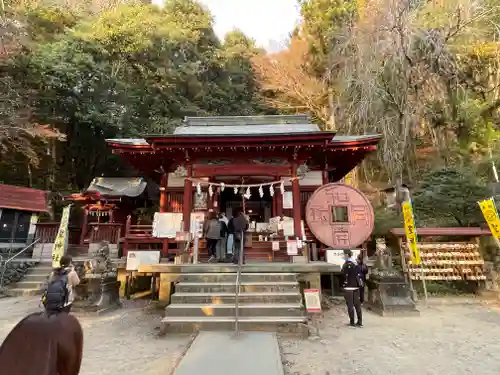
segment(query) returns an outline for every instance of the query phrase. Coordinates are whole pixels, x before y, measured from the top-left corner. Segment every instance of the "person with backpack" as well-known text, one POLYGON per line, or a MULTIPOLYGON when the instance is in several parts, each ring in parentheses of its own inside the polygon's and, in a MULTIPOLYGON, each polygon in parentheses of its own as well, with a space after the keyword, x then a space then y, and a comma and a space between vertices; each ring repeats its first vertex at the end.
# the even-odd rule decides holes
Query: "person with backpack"
POLYGON ((359 289, 360 293, 360 301, 362 305, 364 302, 365 288, 368 271, 368 267, 367 267, 366 263, 364 263, 363 255, 364 254, 360 253, 357 258, 357 262, 359 274, 360 278, 361 278, 362 284, 359 289))
MULTIPOLYGON (((228 224, 228 233, 232 234, 233 250, 233 263, 238 265, 242 245, 244 246, 245 241, 244 234, 248 230, 249 226, 248 220, 246 218, 242 209, 236 207, 233 211, 233 216, 230 220, 228 224)), ((242 259, 242 260, 244 264, 244 259, 242 259)))
POLYGON ((227 243, 228 225, 227 225, 229 221, 225 215, 224 213, 219 213, 218 218, 219 216, 219 221, 221 226, 220 239, 217 244, 217 261, 219 262, 223 262, 226 260, 227 248, 227 243))
POLYGON ((49 278, 47 286, 42 298, 42 302, 48 315, 56 314, 62 312, 69 313, 74 299, 74 288, 81 282, 72 264, 72 257, 68 255, 63 255, 60 260, 60 267, 53 270, 49 278))
POLYGON ((360 269, 359 267, 352 258, 352 251, 347 248, 344 252, 345 263, 342 267, 341 272, 344 277, 344 297, 346 302, 349 319, 349 325, 353 327, 362 327, 362 311, 360 297, 360 288, 365 286, 360 275, 360 269), (358 320, 355 323, 355 314, 358 320))
POLYGON ((209 258, 208 262, 212 262, 216 261, 217 253, 217 245, 221 237, 222 226, 217 216, 213 211, 209 215, 209 219, 205 226, 204 235, 208 252, 209 258))

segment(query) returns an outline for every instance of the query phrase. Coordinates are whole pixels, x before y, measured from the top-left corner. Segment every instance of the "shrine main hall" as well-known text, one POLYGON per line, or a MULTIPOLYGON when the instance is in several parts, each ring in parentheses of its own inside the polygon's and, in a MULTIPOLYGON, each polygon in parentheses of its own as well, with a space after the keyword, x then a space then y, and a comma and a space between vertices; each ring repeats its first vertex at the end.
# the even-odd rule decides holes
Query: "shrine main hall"
POLYGON ((107 139, 112 150, 143 175, 157 182, 160 188, 159 212, 170 212, 182 214, 182 231, 189 232, 192 228, 192 213, 225 212, 230 216, 233 208, 243 206, 251 222, 262 228, 272 217, 283 216, 293 218, 293 235, 299 239, 311 234, 304 222, 305 209, 308 199, 320 185, 340 181, 371 152, 375 151, 381 135, 338 136, 332 131, 323 131, 305 115, 186 117, 181 125, 171 134, 151 135, 138 139, 107 139))

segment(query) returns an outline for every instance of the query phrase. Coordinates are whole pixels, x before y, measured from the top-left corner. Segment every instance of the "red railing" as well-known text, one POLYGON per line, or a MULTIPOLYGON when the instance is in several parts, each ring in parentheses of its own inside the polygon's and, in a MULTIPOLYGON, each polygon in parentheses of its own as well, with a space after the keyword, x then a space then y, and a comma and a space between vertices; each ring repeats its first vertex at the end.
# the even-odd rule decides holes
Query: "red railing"
MULTIPOLYGON (((45 223, 36 223, 36 231, 35 238, 40 238, 39 243, 54 243, 56 237, 58 232, 60 223, 56 222, 49 222, 45 223)), ((69 233, 68 244, 78 244, 81 232, 81 228, 73 226, 69 226, 69 233)))
POLYGON ((122 224, 112 223, 92 223, 88 225, 89 243, 99 243, 103 241, 107 241, 112 244, 119 244, 121 237, 122 224))
MULTIPOLYGON (((119 243, 121 234, 122 224, 110 223, 99 223, 101 224, 93 223, 88 225, 86 237, 90 243, 98 243, 102 241, 108 241, 113 244, 119 243)), ((54 243, 59 227, 60 223, 54 222, 47 223, 36 223, 36 234, 35 238, 40 238, 40 243, 54 243)), ((80 243, 80 239, 82 228, 71 226, 69 228, 69 233, 68 244, 76 245, 80 243)))

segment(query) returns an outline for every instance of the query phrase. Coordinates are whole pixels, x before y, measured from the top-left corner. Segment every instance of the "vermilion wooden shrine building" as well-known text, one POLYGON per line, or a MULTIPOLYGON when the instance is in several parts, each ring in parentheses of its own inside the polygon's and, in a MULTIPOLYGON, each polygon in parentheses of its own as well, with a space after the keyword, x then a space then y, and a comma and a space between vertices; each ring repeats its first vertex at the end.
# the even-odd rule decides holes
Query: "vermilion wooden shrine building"
MULTIPOLYGON (((143 175, 156 182, 160 185, 159 211, 183 213, 183 231, 189 231, 191 212, 212 210, 227 212, 237 206, 242 207, 242 196, 233 189, 216 189, 213 195, 204 201, 200 201, 196 186, 196 179, 202 179, 208 182, 241 185, 258 184, 285 179, 285 190, 292 193, 293 209, 283 207, 283 195, 278 191, 272 195, 267 188, 261 198, 257 188, 253 189, 250 198, 245 201, 246 212, 256 221, 268 221, 270 217, 285 215, 293 218, 295 236, 302 237, 309 230, 300 226, 304 216, 304 208, 310 196, 319 185, 340 180, 370 152, 375 151, 380 135, 338 136, 332 131, 322 131, 304 115, 285 116, 186 117, 182 124, 170 135, 153 135, 138 139, 107 139, 109 146, 143 175)), ((155 242, 150 231, 136 226, 129 220, 121 232, 121 239, 130 250, 137 243, 155 242)))

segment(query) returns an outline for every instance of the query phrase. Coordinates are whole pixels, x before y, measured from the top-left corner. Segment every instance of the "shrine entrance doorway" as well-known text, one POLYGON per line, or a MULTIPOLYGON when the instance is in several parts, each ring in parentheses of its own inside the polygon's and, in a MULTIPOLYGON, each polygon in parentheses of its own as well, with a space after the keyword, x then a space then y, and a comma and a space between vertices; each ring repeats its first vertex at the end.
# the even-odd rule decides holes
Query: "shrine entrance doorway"
MULTIPOLYGON (((245 206, 245 213, 250 217, 250 221, 261 222, 268 222, 272 215, 272 198, 269 193, 268 189, 264 189, 264 196, 260 198, 258 186, 250 188, 251 195, 249 199, 245 199, 244 208, 245 206)), ((225 212, 228 218, 233 217, 233 210, 237 208, 243 209, 243 194, 246 192, 238 190, 238 193, 235 194, 233 188, 225 188, 224 190, 220 195, 220 211, 225 212)))

